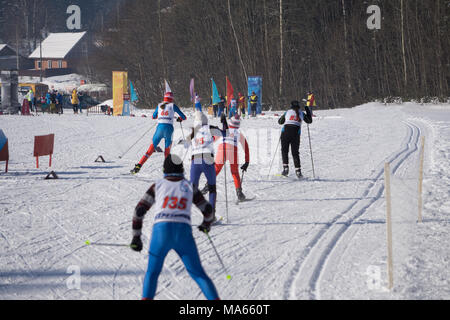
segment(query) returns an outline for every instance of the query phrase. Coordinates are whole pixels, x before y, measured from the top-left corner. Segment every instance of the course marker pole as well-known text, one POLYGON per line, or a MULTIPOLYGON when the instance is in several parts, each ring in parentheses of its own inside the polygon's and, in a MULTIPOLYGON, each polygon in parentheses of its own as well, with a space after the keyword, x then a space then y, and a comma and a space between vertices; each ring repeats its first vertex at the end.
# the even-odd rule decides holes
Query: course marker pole
POLYGON ((386 214, 387 236, 387 249, 388 255, 387 260, 388 282, 388 288, 390 291, 393 287, 393 259, 392 236, 391 205, 391 199, 390 176, 390 164, 386 162, 385 167, 385 185, 386 207, 386 214))
POLYGON ((419 172, 419 176, 418 197, 418 222, 421 223, 422 221, 423 199, 423 177, 424 159, 425 139, 425 137, 422 137, 421 140, 420 161, 419 172))

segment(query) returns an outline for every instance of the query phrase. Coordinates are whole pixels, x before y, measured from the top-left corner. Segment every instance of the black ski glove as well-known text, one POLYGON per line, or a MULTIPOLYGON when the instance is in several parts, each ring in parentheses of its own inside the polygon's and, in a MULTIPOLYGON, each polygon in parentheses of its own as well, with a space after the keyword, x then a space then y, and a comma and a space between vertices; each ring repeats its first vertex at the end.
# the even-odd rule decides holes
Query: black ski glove
POLYGON ((249 166, 249 162, 245 162, 243 166, 241 168, 242 171, 247 172, 247 170, 249 166))
POLYGON ((210 231, 212 222, 208 222, 204 220, 203 220, 202 224, 197 228, 202 232, 209 233, 210 231))
POLYGON ((312 116, 312 111, 310 107, 306 106, 305 105, 306 116, 304 117, 304 121, 309 124, 311 124, 313 120, 312 116))
POLYGON ((131 245, 130 244, 131 249, 137 252, 141 252, 143 248, 143 244, 140 236, 134 236, 132 240, 131 245))
POLYGON ((178 117, 177 120, 177 122, 181 122, 180 123, 184 120, 180 117, 178 117))

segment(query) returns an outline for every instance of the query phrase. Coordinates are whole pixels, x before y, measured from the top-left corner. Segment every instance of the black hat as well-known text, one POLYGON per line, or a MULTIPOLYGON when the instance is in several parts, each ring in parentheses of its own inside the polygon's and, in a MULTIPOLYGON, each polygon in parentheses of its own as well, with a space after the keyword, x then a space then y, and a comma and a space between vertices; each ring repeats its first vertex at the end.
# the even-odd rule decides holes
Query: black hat
POLYGON ((183 160, 182 162, 181 158, 176 155, 170 154, 170 155, 166 157, 163 167, 163 171, 165 175, 183 175, 184 173, 183 160))
POLYGON ((291 104, 292 107, 295 108, 300 108, 300 104, 299 101, 292 101, 291 104))

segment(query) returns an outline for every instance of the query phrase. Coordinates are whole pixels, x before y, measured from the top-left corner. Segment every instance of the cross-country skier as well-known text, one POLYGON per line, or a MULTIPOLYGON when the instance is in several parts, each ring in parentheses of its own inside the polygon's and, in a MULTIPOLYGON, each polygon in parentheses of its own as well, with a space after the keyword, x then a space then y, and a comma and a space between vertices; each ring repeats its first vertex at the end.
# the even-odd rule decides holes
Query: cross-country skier
POLYGON ((281 144, 283 167, 282 176, 289 176, 289 157, 288 159, 289 148, 291 148, 296 174, 299 179, 302 178, 301 165, 299 152, 300 144, 301 130, 302 120, 308 124, 312 123, 312 115, 310 107, 305 106, 306 114, 300 111, 300 103, 297 101, 291 101, 291 107, 278 121, 280 125, 284 125, 281 136, 281 144))
POLYGON ((230 119, 236 115, 237 113, 238 115, 237 103, 236 99, 233 98, 230 103, 231 108, 230 109, 228 114, 228 118, 230 119))
POLYGON ((196 92, 195 94, 194 102, 195 110, 198 111, 202 111, 201 99, 199 95, 196 92))
POLYGON ((165 94, 164 101, 158 105, 153 115, 152 119, 158 119, 158 125, 154 134, 152 143, 147 151, 140 161, 130 173, 137 174, 145 163, 155 151, 157 147, 163 138, 165 139, 165 157, 167 157, 170 153, 172 142, 172 138, 174 130, 173 121, 175 117, 176 112, 179 116, 176 122, 181 122, 186 120, 186 116, 181 111, 178 106, 173 103, 173 94, 169 92, 165 94))
POLYGON ((172 248, 181 258, 189 274, 198 285, 205 296, 209 300, 220 300, 217 291, 213 283, 202 267, 195 241, 192 234, 191 217, 191 208, 194 203, 201 211, 204 217, 203 222, 198 228, 203 232, 209 232, 214 217, 212 207, 204 198, 200 191, 194 189, 191 183, 184 178, 184 170, 182 161, 177 155, 169 155, 164 162, 164 178, 158 181, 150 187, 135 209, 132 222, 133 238, 130 247, 135 251, 140 252, 143 248, 141 237, 141 232, 145 215, 151 207, 155 208, 156 213, 154 220, 149 252, 148 266, 143 285, 142 300, 153 300, 156 292, 158 278, 162 269, 165 257, 172 248))
POLYGON ((207 116, 198 110, 195 115, 194 127, 190 136, 187 137, 187 142, 191 144, 192 150, 192 160, 190 176, 190 180, 194 187, 194 190, 198 189, 200 177, 202 173, 206 176, 209 195, 209 201, 213 208, 214 213, 217 195, 216 186, 216 175, 214 155, 214 142, 217 137, 223 136, 223 132, 217 127, 209 125, 207 116))
MULTIPOLYGON (((226 135, 221 137, 219 141, 218 151, 216 155, 216 163, 215 167, 216 171, 216 177, 220 173, 227 160, 229 162, 236 190, 237 196, 239 201, 244 201, 246 198, 243 193, 242 188, 239 170, 238 147, 239 142, 245 151, 245 162, 241 169, 246 172, 248 168, 250 160, 249 146, 245 137, 240 131, 240 116, 236 113, 230 120, 229 124, 225 121, 226 135)), ((207 188, 206 187, 201 191, 206 192, 207 188)))

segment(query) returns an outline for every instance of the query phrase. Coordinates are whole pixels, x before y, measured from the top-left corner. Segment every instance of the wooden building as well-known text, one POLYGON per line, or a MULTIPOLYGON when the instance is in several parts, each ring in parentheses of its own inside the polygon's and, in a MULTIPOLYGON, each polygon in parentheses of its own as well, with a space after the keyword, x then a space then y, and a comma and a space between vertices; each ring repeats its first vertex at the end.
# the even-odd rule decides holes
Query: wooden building
POLYGON ((34 71, 43 71, 46 76, 67 74, 75 72, 85 61, 88 53, 88 47, 86 37, 86 32, 67 33, 51 33, 42 43, 42 49, 39 45, 34 52, 28 57, 34 61, 34 71))
POLYGON ((32 60, 17 54, 17 52, 7 44, 0 44, 0 70, 8 71, 15 70, 29 69, 33 68, 33 62, 32 60))

